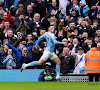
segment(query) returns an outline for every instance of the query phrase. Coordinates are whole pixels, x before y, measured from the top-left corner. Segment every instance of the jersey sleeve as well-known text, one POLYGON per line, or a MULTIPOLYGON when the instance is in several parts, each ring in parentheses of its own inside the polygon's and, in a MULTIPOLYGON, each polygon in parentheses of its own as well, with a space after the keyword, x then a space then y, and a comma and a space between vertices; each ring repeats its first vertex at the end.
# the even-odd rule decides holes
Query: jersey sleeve
POLYGON ((65 44, 62 42, 57 41, 54 34, 52 35, 52 39, 55 45, 56 44, 65 44))
POLYGON ((36 44, 37 46, 41 40, 45 38, 45 34, 41 36, 40 36, 36 44))

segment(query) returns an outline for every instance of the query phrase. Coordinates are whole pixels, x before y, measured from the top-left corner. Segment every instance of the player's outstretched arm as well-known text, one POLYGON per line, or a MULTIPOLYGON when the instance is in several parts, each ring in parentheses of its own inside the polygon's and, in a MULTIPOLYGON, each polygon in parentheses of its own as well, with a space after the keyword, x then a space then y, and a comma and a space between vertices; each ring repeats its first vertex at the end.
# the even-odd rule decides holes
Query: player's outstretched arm
POLYGON ((54 40, 54 44, 65 44, 62 42, 60 42, 56 40, 54 40))

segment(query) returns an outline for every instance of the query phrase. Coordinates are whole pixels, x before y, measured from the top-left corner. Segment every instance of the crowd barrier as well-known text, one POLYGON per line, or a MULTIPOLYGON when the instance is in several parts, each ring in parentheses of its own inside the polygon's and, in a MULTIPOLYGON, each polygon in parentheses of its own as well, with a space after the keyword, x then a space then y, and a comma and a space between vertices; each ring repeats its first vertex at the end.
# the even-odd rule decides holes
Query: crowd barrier
MULTIPOLYGON (((38 82, 38 78, 40 74, 43 70, 44 69, 27 69, 22 71, 24 72, 19 71, 21 70, 17 70, 13 69, 15 70, 0 70, 0 82, 38 82)), ((74 74, 70 73, 66 75, 61 75, 61 80, 64 82, 88 82, 89 80, 88 76, 85 74, 74 74)))
POLYGON ((61 80, 64 82, 89 82, 89 76, 88 78, 87 74, 78 74, 68 73, 70 74, 62 75, 61 76, 61 80))
POLYGON ((25 71, 24 69, 22 73, 20 70, 0 70, 0 82, 38 82, 38 80, 39 74, 44 70, 42 69, 26 69, 25 71))

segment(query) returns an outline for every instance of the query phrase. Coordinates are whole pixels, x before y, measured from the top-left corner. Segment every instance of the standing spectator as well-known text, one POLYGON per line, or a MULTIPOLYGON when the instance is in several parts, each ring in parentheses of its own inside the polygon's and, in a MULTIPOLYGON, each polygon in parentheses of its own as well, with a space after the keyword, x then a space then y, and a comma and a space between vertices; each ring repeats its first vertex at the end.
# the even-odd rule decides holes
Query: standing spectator
POLYGON ((22 65, 24 63, 29 63, 33 61, 32 55, 29 53, 26 47, 25 46, 22 50, 22 54, 18 59, 19 63, 22 65))
POLYGON ((56 13, 59 9, 59 7, 57 7, 57 1, 56 0, 52 0, 51 5, 49 0, 47 3, 47 0, 45 0, 45 4, 47 8, 48 11, 47 14, 50 14, 52 10, 55 10, 56 13))
POLYGON ((32 34, 28 34, 26 38, 27 40, 27 46, 31 46, 32 45, 34 41, 33 42, 33 38, 32 34))
POLYGON ((0 0, 0 7, 3 6, 4 2, 4 0, 0 0))
POLYGON ((70 72, 70 70, 74 70, 74 67, 75 61, 74 57, 70 55, 69 51, 70 51, 68 47, 64 47, 63 50, 63 51, 59 56, 59 57, 61 61, 61 72, 62 74, 66 74, 70 72))
POLYGON ((43 27, 42 26, 40 19, 40 14, 39 13, 35 13, 33 19, 33 31, 34 31, 36 26, 39 25, 39 27, 43 27))
POLYGON ((78 53, 75 53, 76 44, 74 44, 74 46, 72 50, 71 55, 73 55, 75 58, 75 68, 73 73, 77 74, 84 73, 85 73, 86 67, 85 68, 85 63, 84 59, 85 55, 83 47, 79 47, 78 49, 78 53))
POLYGON ((86 1, 85 0, 81 0, 80 3, 80 7, 77 8, 77 9, 79 13, 80 14, 82 15, 80 16, 86 17, 86 14, 89 9, 90 11, 90 8, 86 5, 86 1))
POLYGON ((0 7, 0 23, 1 23, 3 19, 3 15, 5 11, 4 11, 2 7, 0 7))
POLYGON ((2 23, 4 27, 4 22, 7 21, 9 21, 12 26, 13 22, 13 18, 12 20, 10 12, 5 12, 3 15, 3 19, 1 23, 1 25, 2 23))
POLYGON ((64 15, 66 14, 66 10, 67 2, 69 0, 59 0, 59 8, 62 7, 64 9, 61 10, 61 14, 64 15))
POLYGON ((37 13, 41 14, 40 15, 41 20, 43 17, 45 17, 46 13, 46 9, 44 3, 43 4, 42 0, 36 0, 36 9, 37 13))
POLYGON ((76 45, 75 52, 77 52, 79 46, 79 42, 77 38, 74 38, 70 47, 69 47, 71 51, 73 49, 74 45, 76 45))
POLYGON ((32 5, 27 5, 27 9, 25 15, 27 16, 24 18, 30 18, 28 19, 32 20, 34 15, 36 11, 34 10, 33 9, 32 5))
POLYGON ((30 28, 27 24, 27 22, 26 22, 23 14, 20 14, 18 19, 20 19, 13 22, 15 23, 13 25, 14 29, 16 29, 16 32, 22 32, 24 35, 25 36, 29 33, 31 32, 30 28))

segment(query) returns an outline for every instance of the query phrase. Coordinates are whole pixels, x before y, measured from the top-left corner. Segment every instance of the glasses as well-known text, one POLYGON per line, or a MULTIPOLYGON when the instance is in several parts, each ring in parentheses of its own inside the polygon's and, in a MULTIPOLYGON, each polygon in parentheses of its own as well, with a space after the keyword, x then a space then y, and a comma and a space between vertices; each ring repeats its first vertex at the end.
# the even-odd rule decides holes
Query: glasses
POLYGON ((23 50, 27 52, 29 50, 23 50))

